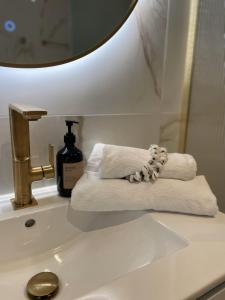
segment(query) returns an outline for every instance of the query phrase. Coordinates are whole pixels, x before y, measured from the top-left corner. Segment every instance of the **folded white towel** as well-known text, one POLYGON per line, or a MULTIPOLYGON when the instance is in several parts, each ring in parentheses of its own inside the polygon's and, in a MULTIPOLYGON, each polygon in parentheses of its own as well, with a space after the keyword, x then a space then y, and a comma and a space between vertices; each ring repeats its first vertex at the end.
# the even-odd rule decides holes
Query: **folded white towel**
MULTIPOLYGON (((122 178, 140 171, 143 167, 148 162, 150 158, 150 154, 148 150, 137 148, 118 146, 114 145, 96 144, 93 149, 87 164, 87 171, 99 172, 99 177, 104 178, 122 178)), ((167 162, 164 166, 159 176, 161 178, 167 178, 185 180, 189 180, 193 179, 196 175, 197 169, 197 165, 195 160, 190 154, 169 153, 167 162)))
POLYGON ((168 211, 177 212, 200 215, 215 216, 218 211, 216 198, 210 189, 204 176, 198 176, 189 181, 185 181, 170 179, 159 179, 153 183, 130 184, 127 180, 117 179, 100 179, 96 174, 90 172, 83 175, 76 185, 72 193, 71 204, 74 209, 84 211, 112 211, 135 210, 143 210, 150 209, 158 211, 168 211))

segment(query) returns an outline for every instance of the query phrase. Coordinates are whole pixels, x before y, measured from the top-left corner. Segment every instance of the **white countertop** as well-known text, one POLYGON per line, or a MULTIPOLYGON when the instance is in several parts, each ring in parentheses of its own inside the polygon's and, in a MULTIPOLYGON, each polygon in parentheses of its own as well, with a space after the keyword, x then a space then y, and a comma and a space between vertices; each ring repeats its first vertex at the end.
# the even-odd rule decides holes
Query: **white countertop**
MULTIPOLYGON (((188 246, 168 256, 162 258, 156 261, 151 264, 132 272, 102 287, 83 297, 78 299, 83 300, 174 300, 195 299, 225 281, 225 214, 219 212, 215 218, 192 216, 180 214, 164 213, 160 213, 152 212, 151 215, 155 220, 163 224, 188 241, 188 246)), ((2 201, 0 207, 0 219, 23 214, 24 210, 13 212, 8 201, 2 201)), ((67 205, 61 198, 52 205, 67 205)), ((49 195, 55 194, 55 187, 49 190, 49 195)), ((46 198, 43 204, 48 205, 46 198)))
POLYGON ((189 245, 175 253, 129 274, 101 288, 80 299, 97 300, 101 299, 114 300, 151 300, 172 300, 195 299, 224 281, 225 281, 225 215, 220 213, 214 218, 190 216, 181 214, 161 213, 152 213, 153 218, 167 226, 189 241, 189 245))

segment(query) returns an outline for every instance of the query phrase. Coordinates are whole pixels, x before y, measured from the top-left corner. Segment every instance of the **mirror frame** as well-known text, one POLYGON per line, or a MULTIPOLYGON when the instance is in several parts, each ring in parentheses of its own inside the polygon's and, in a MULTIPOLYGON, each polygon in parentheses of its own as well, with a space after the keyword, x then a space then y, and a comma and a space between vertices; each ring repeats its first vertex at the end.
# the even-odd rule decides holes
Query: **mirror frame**
POLYGON ((95 46, 86 50, 81 53, 77 55, 72 56, 62 60, 50 62, 51 63, 31 64, 8 63, 2 62, 0 60, 0 67, 22 68, 41 68, 55 66, 60 65, 74 61, 79 59, 93 52, 99 48, 103 45, 114 36, 127 20, 133 11, 137 4, 138 0, 132 0, 131 3, 130 7, 126 16, 117 26, 115 26, 114 30, 107 35, 95 46))

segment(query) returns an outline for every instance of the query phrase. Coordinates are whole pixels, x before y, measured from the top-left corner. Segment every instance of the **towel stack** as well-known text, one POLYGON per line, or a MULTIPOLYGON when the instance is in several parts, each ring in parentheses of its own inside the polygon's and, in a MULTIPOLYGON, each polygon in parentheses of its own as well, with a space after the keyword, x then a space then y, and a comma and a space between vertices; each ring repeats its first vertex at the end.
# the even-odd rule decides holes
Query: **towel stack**
MULTIPOLYGON (((204 176, 196 176, 197 166, 195 159, 190 155, 186 154, 172 153, 167 154, 164 147, 161 152, 159 147, 155 145, 148 150, 128 147, 100 144, 96 144, 89 158, 86 171, 73 190, 71 204, 75 209, 85 211, 107 211, 130 210, 144 210, 148 209, 160 211, 166 211, 177 212, 200 215, 215 216, 218 211, 217 201, 208 184, 204 176), (159 168, 153 177, 147 174, 153 174, 151 167, 155 158, 152 151, 153 147, 159 156, 162 152, 159 168), (143 174, 143 168, 149 172, 143 174), (137 184, 129 182, 141 182, 137 184), (140 180, 133 179, 138 177, 140 180)), ((158 166, 156 161, 153 166, 158 166)))

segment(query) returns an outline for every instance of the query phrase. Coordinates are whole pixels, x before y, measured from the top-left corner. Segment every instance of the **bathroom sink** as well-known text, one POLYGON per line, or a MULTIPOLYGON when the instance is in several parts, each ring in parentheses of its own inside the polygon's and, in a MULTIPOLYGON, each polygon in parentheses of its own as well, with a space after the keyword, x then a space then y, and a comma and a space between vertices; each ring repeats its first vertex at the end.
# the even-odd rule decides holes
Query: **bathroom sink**
POLYGON ((151 218, 151 213, 139 212, 97 213, 75 212, 67 202, 54 196, 49 199, 41 199, 39 207, 26 209, 10 214, 0 220, 0 235, 1 239, 0 256, 0 283, 1 297, 5 300, 15 299, 20 300, 27 299, 25 288, 28 281, 33 275, 43 271, 52 271, 59 277, 60 283, 59 293, 54 299, 69 300, 76 299, 137 269, 152 263, 187 246, 188 242, 172 231, 151 218))

